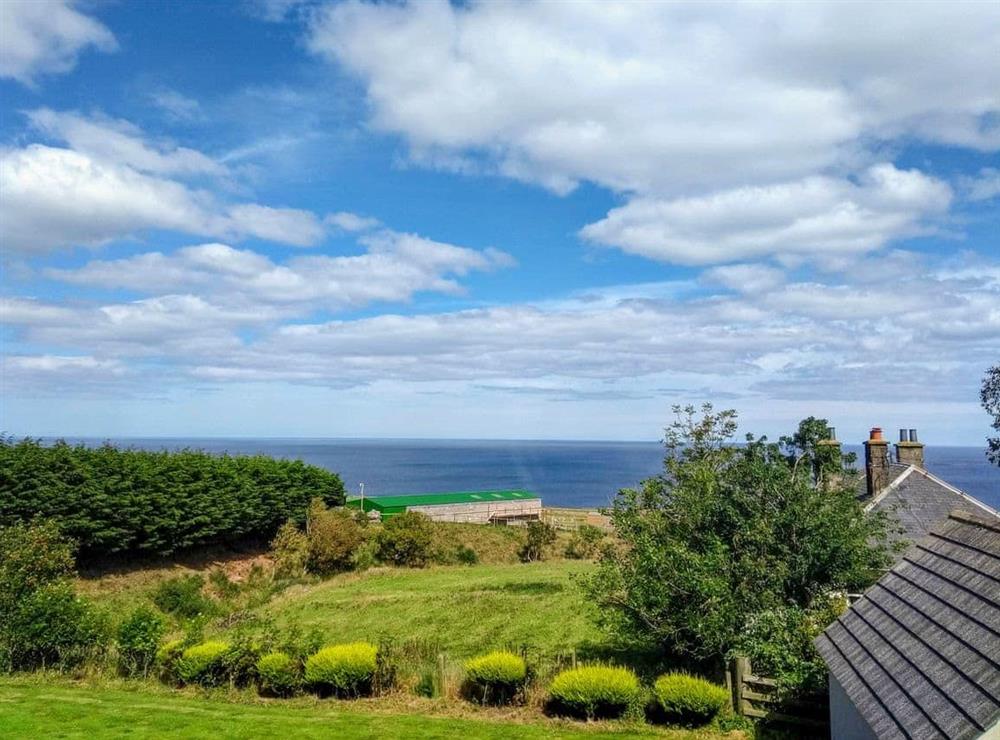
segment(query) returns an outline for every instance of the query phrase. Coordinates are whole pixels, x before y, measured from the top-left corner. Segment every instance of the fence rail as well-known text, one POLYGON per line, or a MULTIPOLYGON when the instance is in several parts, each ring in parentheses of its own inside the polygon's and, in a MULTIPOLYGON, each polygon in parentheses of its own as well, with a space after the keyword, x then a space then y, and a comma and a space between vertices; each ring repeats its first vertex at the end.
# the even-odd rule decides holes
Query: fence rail
POLYGON ((829 705, 827 696, 814 696, 795 699, 781 699, 777 693, 777 682, 772 678, 754 674, 749 659, 741 656, 730 661, 726 675, 727 687, 731 693, 734 711, 742 716, 790 725, 802 731, 808 731, 811 737, 820 736, 829 737, 829 705))

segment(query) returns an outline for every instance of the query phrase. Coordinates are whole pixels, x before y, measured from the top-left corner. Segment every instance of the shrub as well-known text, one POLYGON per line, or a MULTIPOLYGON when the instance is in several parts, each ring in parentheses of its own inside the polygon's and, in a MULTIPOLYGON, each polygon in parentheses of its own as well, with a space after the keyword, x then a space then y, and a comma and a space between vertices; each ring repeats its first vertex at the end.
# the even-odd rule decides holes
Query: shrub
POLYGON ((654 685, 653 692, 656 703, 667 721, 693 727, 704 725, 711 721, 729 702, 730 698, 726 689, 701 678, 681 673, 671 673, 659 677, 654 685))
POLYGON ((399 566, 424 567, 432 556, 433 524, 429 517, 417 512, 405 512, 386 520, 376 537, 378 557, 384 562, 399 566))
POLYGON ((203 594, 202 590, 205 584, 204 578, 198 574, 188 575, 171 578, 161 583, 156 589, 153 596, 153 601, 158 608, 167 613, 186 618, 192 618, 202 615, 211 615, 215 610, 215 604, 203 594))
POLYGON ((307 531, 308 545, 308 557, 307 566, 309 571, 321 575, 347 570, 352 566, 354 553, 362 543, 364 538, 361 526, 357 522, 351 512, 345 509, 329 510, 321 499, 314 499, 309 508, 307 531))
POLYGON ((459 544, 456 548, 455 557, 456 561, 460 564, 470 565, 474 565, 479 562, 479 558, 475 550, 463 544, 459 544))
POLYGON ((610 718, 619 717, 634 709, 641 699, 642 693, 638 679, 632 671, 624 668, 608 666, 586 666, 561 672, 554 679, 549 690, 552 709, 557 713, 586 718, 610 718))
POLYGON ((248 631, 238 630, 232 635, 226 651, 222 657, 222 671, 232 684, 236 686, 249 686, 257 679, 256 665, 261 655, 261 641, 254 635, 248 631))
POLYGON ((166 625, 162 616, 148 607, 140 605, 118 627, 116 639, 120 670, 127 675, 139 675, 146 676, 156 661, 159 644, 166 630, 166 625))
POLYGON ((580 527, 567 544, 565 551, 565 557, 572 559, 592 559, 598 554, 599 546, 605 535, 599 527, 585 524, 580 527))
POLYGON ((354 570, 363 571, 375 566, 378 561, 378 545, 374 538, 368 537, 355 551, 352 560, 352 565, 354 570))
POLYGON ((357 696, 370 692, 372 682, 377 666, 377 648, 367 642, 352 643, 336 645, 322 649, 307 660, 305 666, 305 681, 322 695, 334 694, 340 696, 357 696))
POLYGON ((467 693, 471 699, 485 703, 506 703, 512 700, 524 686, 528 676, 526 663, 522 657, 507 651, 494 651, 466 662, 467 693))
POLYGON ((0 671, 30 669, 41 666, 68 666, 77 664, 87 657, 103 650, 107 636, 106 625, 89 602, 77 597, 70 578, 73 574, 73 542, 60 534, 59 528, 53 522, 35 521, 28 525, 17 524, 0 530, 0 671))
POLYGON ((299 578, 306 573, 309 555, 309 541, 307 537, 294 522, 288 521, 280 527, 271 544, 271 553, 275 563, 275 576, 289 578, 299 578))
POLYGON ((256 670, 258 678, 258 685, 261 692, 267 695, 281 697, 292 696, 300 690, 302 682, 301 667, 299 662, 283 652, 271 652, 259 658, 256 664, 256 670))
POLYGON ((531 521, 527 527, 527 538, 519 553, 520 558, 522 562, 531 562, 543 559, 545 547, 555 542, 556 538, 556 530, 550 524, 540 521, 531 521))
POLYGON ((178 677, 186 684, 197 684, 205 686, 214 686, 223 683, 226 677, 224 662, 225 657, 230 647, 228 643, 217 641, 210 641, 185 649, 175 664, 178 677))
POLYGON ((89 602, 76 596, 69 582, 57 582, 42 586, 23 597, 17 610, 8 616, 8 620, 0 629, 0 651, 11 669, 20 670, 49 667, 71 667, 79 664, 103 651, 107 638, 107 625, 102 617, 89 602))
POLYGON ((183 639, 175 639, 162 644, 156 652, 155 661, 161 679, 166 682, 171 683, 176 683, 180 681, 177 671, 177 664, 183 653, 187 642, 183 639))
POLYGON ((222 599, 230 599, 236 596, 239 592, 240 588, 238 583, 233 582, 225 572, 221 568, 217 568, 210 571, 208 580, 211 587, 215 594, 222 599))
POLYGON ((77 540, 84 555, 118 553, 150 553, 167 555, 185 548, 249 537, 270 537, 288 519, 302 522, 310 499, 318 495, 333 506, 344 503, 344 487, 338 475, 297 460, 278 460, 263 455, 245 456, 215 455, 196 450, 152 451, 101 446, 71 445, 61 441, 47 446, 37 440, 0 438, 0 526, 29 521, 38 515, 57 521, 65 534, 77 540))

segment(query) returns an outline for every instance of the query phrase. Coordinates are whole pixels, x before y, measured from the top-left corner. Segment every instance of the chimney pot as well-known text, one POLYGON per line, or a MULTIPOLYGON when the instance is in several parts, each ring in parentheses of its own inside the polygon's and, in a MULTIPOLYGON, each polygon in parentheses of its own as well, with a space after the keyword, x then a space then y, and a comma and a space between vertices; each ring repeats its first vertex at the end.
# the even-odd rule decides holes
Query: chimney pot
POLYGON ((899 431, 899 441, 904 442, 908 441, 907 429, 901 428, 899 431))
POLYGON ((837 439, 836 434, 836 429, 833 427, 829 427, 828 430, 828 435, 830 440, 834 441, 837 439))
POLYGON ((918 441, 917 429, 900 429, 900 441, 895 445, 896 451, 896 459, 897 463, 905 465, 913 465, 919 468, 924 468, 924 445, 918 441))
POLYGON ((918 442, 917 431, 916 429, 909 429, 909 442, 918 442))
POLYGON ((880 441, 883 439, 882 430, 880 427, 874 427, 870 430, 870 434, 869 441, 880 441))

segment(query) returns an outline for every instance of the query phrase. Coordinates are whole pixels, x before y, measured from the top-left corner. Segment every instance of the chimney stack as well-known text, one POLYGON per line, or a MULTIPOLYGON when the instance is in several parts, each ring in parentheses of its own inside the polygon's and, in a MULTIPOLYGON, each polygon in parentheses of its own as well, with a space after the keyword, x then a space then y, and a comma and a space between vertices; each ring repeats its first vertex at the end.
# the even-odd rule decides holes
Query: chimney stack
POLYGON ((924 444, 918 441, 916 429, 899 429, 900 438, 899 441, 895 446, 897 463, 905 465, 913 465, 919 468, 924 468, 924 444))
POLYGON ((889 483, 890 477, 889 465, 888 442, 884 438, 880 427, 872 427, 869 438, 864 444, 865 453, 867 492, 869 497, 877 496, 889 483))
POLYGON ((827 438, 818 442, 817 457, 817 463, 813 473, 818 484, 824 482, 832 484, 839 482, 842 478, 843 470, 843 461, 840 442, 836 439, 836 431, 834 427, 827 427, 827 438))

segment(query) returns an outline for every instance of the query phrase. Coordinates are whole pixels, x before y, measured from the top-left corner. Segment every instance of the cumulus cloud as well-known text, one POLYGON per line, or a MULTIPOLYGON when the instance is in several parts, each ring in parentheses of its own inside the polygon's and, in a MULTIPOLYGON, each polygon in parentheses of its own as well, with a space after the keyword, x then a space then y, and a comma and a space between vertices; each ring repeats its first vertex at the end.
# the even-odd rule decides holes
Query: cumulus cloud
POLYGON ((156 251, 118 260, 94 261, 74 270, 48 269, 46 276, 77 285, 119 288, 145 293, 164 291, 206 292, 215 305, 261 307, 260 319, 274 318, 264 308, 281 309, 286 315, 314 307, 333 309, 362 306, 377 302, 409 301, 416 292, 429 291, 450 294, 463 293, 462 286, 454 278, 473 272, 509 266, 509 256, 494 250, 478 251, 427 239, 416 235, 384 230, 360 240, 368 252, 362 255, 296 257, 279 264, 256 252, 236 249, 224 244, 208 244, 186 247, 168 255, 156 251))
POLYGON ((990 200, 1000 195, 1000 169, 987 167, 981 169, 976 176, 964 176, 959 179, 959 185, 964 195, 968 200, 976 202, 990 200))
POLYGON ((74 0, 4 0, 0 6, 0 77, 12 78, 30 86, 40 75, 63 73, 73 69, 81 52, 90 47, 106 52, 114 51, 118 46, 113 35, 101 22, 76 10, 74 0))
POLYGON ((95 157, 76 150, 33 144, 24 148, 0 150, 0 189, 5 194, 0 205, 0 238, 7 249, 29 253, 76 245, 99 245, 150 229, 164 229, 215 237, 241 239, 251 236, 301 246, 312 246, 324 233, 321 222, 312 212, 295 209, 278 209, 255 204, 220 205, 209 192, 191 188, 180 182, 144 173, 128 165, 95 157))
POLYGON ((741 188, 702 196, 671 199, 637 198, 609 213, 606 218, 582 228, 581 235, 591 241, 618 247, 625 251, 661 261, 693 265, 701 265, 774 255, 836 256, 861 253, 880 248, 892 240, 921 232, 925 219, 946 212, 952 198, 949 186, 916 170, 900 170, 887 163, 868 168, 856 182, 841 178, 817 176, 782 184, 741 188))
POLYGON ((505 174, 565 191, 584 179, 618 190, 674 194, 693 187, 705 190, 792 179, 856 161, 862 140, 913 136, 935 142, 995 151, 1000 145, 1000 72, 994 61, 1000 41, 1000 7, 986 3, 896 5, 875 3, 847 10, 838 2, 775 5, 575 2, 530 2, 370 4, 356 1, 333 4, 314 16, 308 40, 311 50, 347 68, 365 83, 376 127, 404 135, 418 157, 479 156, 505 174))

